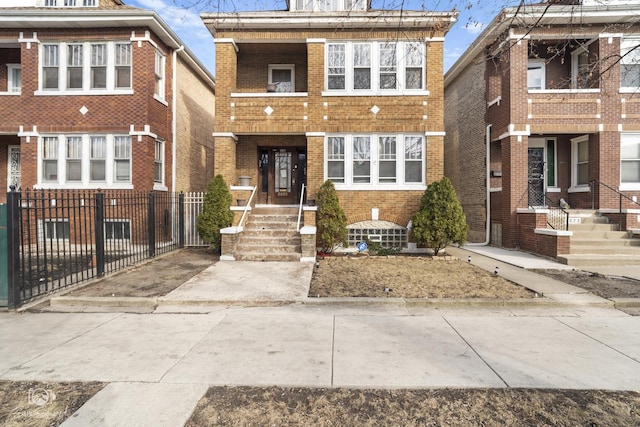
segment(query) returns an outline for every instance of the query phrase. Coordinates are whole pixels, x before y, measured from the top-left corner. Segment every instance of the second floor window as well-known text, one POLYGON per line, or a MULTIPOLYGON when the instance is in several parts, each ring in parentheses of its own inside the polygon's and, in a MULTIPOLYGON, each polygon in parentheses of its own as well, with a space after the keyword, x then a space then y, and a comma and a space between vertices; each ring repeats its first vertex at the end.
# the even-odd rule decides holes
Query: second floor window
POLYGON ((339 43, 328 43, 326 47, 326 89, 330 92, 339 92, 377 95, 382 94, 396 95, 414 91, 426 90, 426 56, 424 43, 416 42, 343 42, 339 43))
POLYGON ((622 88, 630 88, 636 90, 640 85, 640 38, 628 38, 621 41, 620 78, 622 88))
POLYGON ((158 51, 156 51, 155 58, 155 94, 159 99, 164 100, 165 94, 165 86, 164 88, 165 80, 165 57, 158 51))
POLYGON ((82 92, 101 91, 99 92, 131 89, 131 43, 102 42, 104 43, 67 43, 43 44, 41 48, 41 81, 40 86, 43 91, 67 91, 82 92))
POLYGON ((98 0, 44 0, 44 6, 47 7, 94 7, 98 5, 98 0))

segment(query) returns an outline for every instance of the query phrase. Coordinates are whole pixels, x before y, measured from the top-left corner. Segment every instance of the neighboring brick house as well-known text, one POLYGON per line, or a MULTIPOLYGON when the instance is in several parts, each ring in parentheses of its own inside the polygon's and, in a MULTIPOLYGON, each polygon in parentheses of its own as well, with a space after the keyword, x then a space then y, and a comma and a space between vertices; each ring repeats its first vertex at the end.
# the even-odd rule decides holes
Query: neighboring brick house
POLYGON ((637 49, 640 44, 639 6, 637 2, 584 0, 580 1, 558 1, 502 10, 445 75, 445 173, 453 182, 466 214, 470 229, 468 237, 469 242, 489 241, 493 245, 514 248, 518 247, 552 256, 567 252, 570 233, 545 231, 548 209, 538 209, 542 215, 535 216, 536 209, 557 206, 562 198, 573 208, 588 209, 594 208, 618 221, 618 205, 622 201, 621 229, 638 227, 638 206, 632 202, 640 192, 640 63, 637 49))
POLYGON ((443 44, 445 35, 455 21, 457 12, 445 12, 372 10, 368 1, 360 0, 320 1, 287 1, 288 10, 276 11, 202 14, 202 19, 214 36, 216 48, 217 104, 215 127, 215 173, 221 173, 229 185, 237 184, 239 176, 250 176, 257 187, 256 203, 274 205, 298 205, 303 182, 308 186, 307 197, 313 200, 322 183, 328 179, 334 182, 349 225, 351 245, 370 234, 379 237, 384 245, 407 246, 406 228, 427 185, 443 176, 444 119, 443 114, 443 44))
MULTIPOLYGON (((23 190, 42 189, 63 189, 159 191, 203 191, 213 174, 213 154, 214 78, 155 12, 125 6, 121 0, 21 0, 4 2, 0 10, 0 107, 3 111, 0 126, 0 188, 7 189, 13 183, 23 190)), ((0 202, 5 202, 5 190, 0 193, 0 202)))

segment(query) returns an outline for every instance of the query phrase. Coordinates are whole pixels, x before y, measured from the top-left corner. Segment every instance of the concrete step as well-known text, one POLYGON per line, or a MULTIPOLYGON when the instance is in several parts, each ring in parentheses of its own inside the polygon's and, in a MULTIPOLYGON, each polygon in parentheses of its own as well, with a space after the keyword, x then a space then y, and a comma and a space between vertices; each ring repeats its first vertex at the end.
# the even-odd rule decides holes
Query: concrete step
POLYGON ((573 235, 571 238, 572 241, 587 240, 611 240, 615 241, 627 239, 630 237, 626 231, 594 231, 590 232, 578 231, 573 231, 573 235))
POLYGON ((280 229, 247 229, 245 228, 243 232, 243 236, 250 237, 259 237, 282 238, 287 238, 294 237, 299 235, 295 228, 286 230, 280 229))
POLYGON ((589 223, 573 224, 569 223, 569 231, 580 232, 596 232, 615 231, 619 231, 619 227, 618 224, 602 223, 589 223))
POLYGON ((267 245, 278 245, 282 244, 289 245, 300 245, 301 239, 299 235, 271 236, 265 236, 261 234, 253 235, 246 235, 244 234, 240 237, 239 244, 246 245, 256 245, 260 246, 267 245))
POLYGON ((245 253, 237 254, 234 256, 236 260, 245 261, 262 261, 267 262, 284 261, 289 262, 300 261, 301 253, 266 253, 244 252, 245 253))
POLYGON ((301 249, 300 245, 296 245, 274 244, 259 246, 253 245, 243 245, 242 243, 238 243, 236 250, 236 254, 243 254, 252 253, 267 254, 272 253, 276 254, 289 253, 300 253, 301 249))
POLYGON ((640 257, 636 255, 602 255, 580 254, 570 254, 566 255, 558 256, 558 261, 567 265, 579 267, 590 266, 640 266, 640 257))
POLYGON ((613 238, 601 239, 591 238, 590 236, 586 236, 583 238, 575 238, 575 236, 572 236, 571 241, 571 248, 583 246, 596 246, 616 248, 625 247, 640 247, 640 239, 622 238, 613 238))
POLYGON ((295 222, 256 222, 250 221, 245 224, 244 230, 291 230, 295 231, 297 223, 295 222))
POLYGON ((609 255, 636 255, 640 260, 640 247, 636 246, 607 246, 599 245, 595 246, 591 245, 576 245, 572 244, 570 248, 570 254, 586 254, 609 255))
POLYGON ((280 214, 289 215, 296 215, 297 217, 298 212, 298 208, 288 207, 275 207, 267 206, 269 207, 261 206, 257 206, 252 209, 252 214, 263 215, 282 215, 280 214))
POLYGON ((297 222, 297 215, 275 214, 252 214, 248 219, 255 222, 297 222))

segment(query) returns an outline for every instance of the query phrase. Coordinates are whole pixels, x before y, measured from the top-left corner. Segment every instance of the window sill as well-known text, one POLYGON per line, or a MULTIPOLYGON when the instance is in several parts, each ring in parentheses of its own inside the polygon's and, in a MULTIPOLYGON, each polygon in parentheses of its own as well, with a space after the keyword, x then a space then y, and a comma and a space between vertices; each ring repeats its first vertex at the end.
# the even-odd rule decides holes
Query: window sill
POLYGON ((251 98, 274 97, 280 97, 284 98, 293 97, 308 97, 308 92, 259 92, 257 93, 231 93, 230 96, 232 98, 251 98))
POLYGON ((21 94, 21 92, 17 92, 13 91, 9 92, 8 91, 6 92, 0 92, 0 96, 20 96, 21 94))
POLYGON ((640 182, 638 183, 621 183, 618 190, 621 191, 640 191, 640 182))
POLYGON ((578 93, 600 93, 601 90, 598 88, 594 89, 528 89, 528 94, 557 94, 578 93))
POLYGON ((557 187, 547 187, 546 192, 549 193, 559 193, 561 192, 561 188, 557 187))
POLYGON ((153 191, 168 191, 168 189, 165 185, 157 183, 154 183, 153 191))
POLYGON ((341 97, 345 96, 354 97, 382 97, 405 96, 429 96, 431 92, 427 90, 413 91, 399 91, 394 91, 323 91, 320 96, 327 97, 341 97))
POLYGON ((164 105, 167 106, 169 105, 167 101, 161 98, 156 94, 154 94, 154 99, 164 105))
POLYGON ((94 96, 117 95, 132 95, 135 93, 131 88, 126 90, 79 90, 75 91, 45 90, 38 90, 34 92, 34 96, 94 96))
POLYGON ((379 184, 375 185, 369 184, 338 184, 334 183, 335 189, 338 191, 412 191, 410 190, 419 191, 423 191, 428 187, 423 184, 401 184, 385 185, 379 184))
POLYGON ((80 183, 67 184, 49 183, 40 183, 33 186, 33 189, 90 189, 94 190, 101 189, 103 190, 108 189, 134 189, 133 185, 129 183, 125 184, 90 183, 86 184, 80 183))
POLYGON ((574 193, 589 192, 591 191, 591 187, 589 185, 585 185, 583 186, 571 187, 568 189, 568 193, 574 193))

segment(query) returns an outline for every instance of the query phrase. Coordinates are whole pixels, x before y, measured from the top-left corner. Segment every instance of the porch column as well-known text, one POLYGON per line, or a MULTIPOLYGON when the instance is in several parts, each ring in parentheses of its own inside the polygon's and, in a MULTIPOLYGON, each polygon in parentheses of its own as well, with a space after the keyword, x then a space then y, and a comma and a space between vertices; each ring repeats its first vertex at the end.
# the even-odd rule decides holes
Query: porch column
POLYGON ((222 175, 227 185, 233 185, 237 182, 236 169, 236 153, 237 137, 232 134, 219 135, 214 134, 214 176, 219 174, 222 175))
POLYGON ((502 163, 502 206, 500 214, 502 221, 502 242, 504 247, 510 248, 514 248, 518 247, 517 208, 526 208, 528 205, 527 176, 528 178, 528 138, 525 136, 507 136, 501 141, 502 163))

